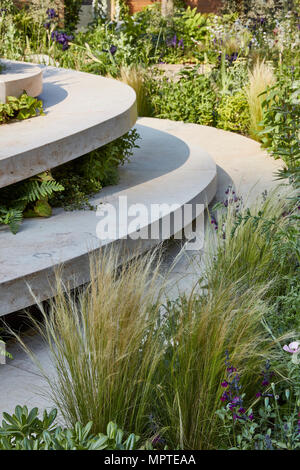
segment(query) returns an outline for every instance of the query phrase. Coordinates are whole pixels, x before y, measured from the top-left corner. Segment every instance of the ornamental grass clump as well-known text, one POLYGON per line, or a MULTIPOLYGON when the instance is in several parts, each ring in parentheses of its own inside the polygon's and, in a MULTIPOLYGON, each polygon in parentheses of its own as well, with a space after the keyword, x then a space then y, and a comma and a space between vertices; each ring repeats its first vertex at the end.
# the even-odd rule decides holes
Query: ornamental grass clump
POLYGON ((146 81, 146 73, 145 69, 140 66, 136 65, 132 65, 130 66, 124 66, 120 67, 119 76, 119 80, 132 87, 136 93, 137 109, 139 116, 150 116, 150 102, 148 94, 148 89, 146 81))
POLYGON ((266 97, 261 94, 269 87, 275 84, 275 77, 272 68, 263 59, 260 63, 259 59, 254 66, 252 71, 249 70, 249 83, 246 89, 247 96, 249 105, 250 117, 250 136, 258 141, 258 132, 262 130, 260 124, 263 119, 263 112, 262 103, 266 97))
POLYGON ((256 286, 259 289, 271 281, 270 287, 265 294, 271 297, 273 292, 275 296, 280 294, 278 288, 284 284, 283 279, 295 270, 295 264, 299 255, 297 245, 297 220, 291 216, 296 209, 292 199, 293 191, 289 188, 282 185, 271 191, 269 195, 263 194, 257 197, 255 202, 249 206, 234 194, 230 188, 226 201, 216 207, 217 230, 213 229, 215 235, 207 236, 206 257, 206 272, 208 287, 214 289, 221 285, 228 286, 238 283, 241 290, 256 286))
POLYGON ((91 258, 91 280, 87 287, 83 288, 76 298, 63 286, 60 276, 57 277, 57 293, 50 305, 49 315, 41 306, 43 325, 34 321, 35 326, 49 345, 56 376, 54 377, 43 371, 49 386, 51 398, 61 413, 68 426, 74 426, 77 422, 86 423, 93 421, 92 433, 105 432, 107 423, 113 417, 120 427, 124 425, 130 430, 136 430, 139 434, 145 430, 153 404, 154 391, 153 378, 162 350, 159 346, 160 338, 155 333, 159 319, 159 307, 157 301, 158 268, 160 264, 158 252, 153 252, 120 266, 120 255, 125 262, 126 253, 115 248, 102 252, 100 256, 91 258))
POLYGON ((216 286, 201 296, 193 292, 189 295, 169 304, 169 314, 172 332, 164 369, 162 367, 161 391, 157 409, 158 421, 166 425, 164 437, 173 449, 178 445, 184 449, 218 449, 218 421, 216 412, 220 406, 221 393, 220 384, 223 380, 225 351, 229 350, 234 361, 243 372, 243 383, 247 389, 255 391, 255 380, 253 380, 253 371, 259 370, 262 359, 271 346, 261 322, 267 307, 262 300, 264 289, 249 289, 240 294, 238 283, 234 283, 230 286, 222 285, 216 286))

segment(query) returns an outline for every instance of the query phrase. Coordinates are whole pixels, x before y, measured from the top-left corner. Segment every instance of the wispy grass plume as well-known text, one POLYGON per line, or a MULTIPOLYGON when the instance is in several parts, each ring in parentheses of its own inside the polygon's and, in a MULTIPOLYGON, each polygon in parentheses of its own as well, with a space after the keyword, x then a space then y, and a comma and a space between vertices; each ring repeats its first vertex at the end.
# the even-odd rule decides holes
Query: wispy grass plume
POLYGON ((263 118, 262 101, 264 100, 264 96, 259 96, 266 90, 268 86, 274 85, 275 81, 275 77, 272 69, 264 60, 260 61, 258 59, 252 70, 249 71, 249 83, 246 89, 250 112, 250 134, 252 138, 258 140, 257 134, 261 129, 259 124, 263 118))

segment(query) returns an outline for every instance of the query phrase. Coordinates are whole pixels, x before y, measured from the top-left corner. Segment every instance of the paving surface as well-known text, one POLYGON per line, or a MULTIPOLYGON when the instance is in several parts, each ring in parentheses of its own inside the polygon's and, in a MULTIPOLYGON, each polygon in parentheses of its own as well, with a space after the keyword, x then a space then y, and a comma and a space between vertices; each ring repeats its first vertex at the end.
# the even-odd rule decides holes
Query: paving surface
MULTIPOLYGON (((274 171, 280 167, 281 163, 270 158, 265 152, 261 150, 259 144, 251 140, 238 135, 207 127, 197 126, 197 137, 194 125, 184 124, 186 134, 190 140, 201 138, 201 145, 214 159, 218 166, 218 190, 215 198, 223 201, 225 188, 230 184, 234 184, 244 198, 248 198, 250 190, 254 188, 248 199, 255 200, 255 195, 272 188, 276 183, 273 176, 274 171)), ((11 345, 9 349, 15 358, 6 365, 0 365, 0 416, 3 411, 13 411, 16 404, 29 404, 27 405, 51 408, 51 400, 44 396, 47 392, 47 386, 44 382, 38 370, 32 365, 31 361, 17 345, 11 345)), ((169 296, 174 297, 180 292, 190 290, 197 279, 197 273, 201 268, 198 263, 198 252, 191 252, 180 254, 169 277, 172 284, 169 291, 169 296)), ((40 338, 36 335, 25 339, 35 353, 36 352, 44 368, 51 371, 51 363, 48 356, 47 346, 42 343, 40 338)), ((163 268, 167 272, 181 249, 177 244, 170 244, 165 255, 163 268)))

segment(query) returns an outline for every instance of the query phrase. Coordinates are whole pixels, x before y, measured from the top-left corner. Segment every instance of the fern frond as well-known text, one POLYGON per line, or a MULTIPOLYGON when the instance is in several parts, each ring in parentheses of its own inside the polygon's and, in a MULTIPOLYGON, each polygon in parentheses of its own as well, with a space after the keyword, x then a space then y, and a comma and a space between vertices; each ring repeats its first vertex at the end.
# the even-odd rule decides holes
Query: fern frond
POLYGON ((24 200, 30 202, 34 202, 42 198, 50 197, 54 192, 64 191, 64 187, 60 184, 53 180, 47 181, 30 180, 22 187, 22 195, 18 199, 19 201, 24 200))

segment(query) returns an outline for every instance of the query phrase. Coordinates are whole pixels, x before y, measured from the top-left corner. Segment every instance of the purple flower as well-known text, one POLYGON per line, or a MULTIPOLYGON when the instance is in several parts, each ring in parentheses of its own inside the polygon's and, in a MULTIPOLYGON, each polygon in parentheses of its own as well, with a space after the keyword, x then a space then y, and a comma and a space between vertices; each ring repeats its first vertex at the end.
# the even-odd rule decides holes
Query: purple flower
POLYGON ((152 441, 152 445, 155 446, 155 445, 164 444, 165 442, 165 440, 159 435, 158 435, 154 437, 152 441))
POLYGON ((261 374, 263 376, 262 385, 263 386, 267 386, 270 384, 271 380, 271 379, 274 374, 270 369, 270 362, 271 361, 267 360, 264 368, 261 374))
POLYGON ((221 384, 222 387, 227 388, 228 386, 228 382, 227 381, 223 381, 221 384))
POLYGON ((183 39, 181 39, 177 41, 177 35, 175 34, 172 38, 168 38, 166 39, 166 43, 167 47, 171 47, 175 48, 177 47, 183 49, 184 49, 184 44, 183 39))
POLYGON ((296 341, 293 342, 288 345, 289 346, 285 345, 283 346, 283 350, 292 354, 296 354, 300 352, 300 342, 296 341))
POLYGON ((53 19, 59 16, 57 14, 56 11, 52 8, 48 8, 46 12, 48 16, 49 19, 53 19))
POLYGON ((69 41, 71 41, 73 40, 73 36, 71 35, 67 35, 66 33, 54 30, 51 35, 51 38, 57 42, 62 45, 62 50, 64 51, 68 49, 69 47, 69 41))
POLYGON ((178 47, 181 47, 179 48, 184 49, 184 44, 183 39, 180 39, 178 42, 178 47))
POLYGON ((109 51, 111 55, 114 55, 117 51, 117 47, 113 45, 111 46, 110 47, 109 51))
POLYGON ((177 35, 175 34, 171 40, 170 39, 169 46, 174 47, 176 47, 177 43, 177 35))

